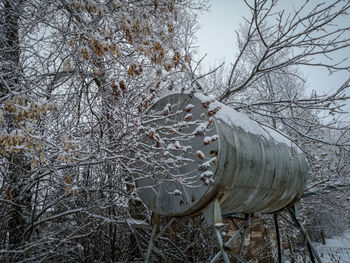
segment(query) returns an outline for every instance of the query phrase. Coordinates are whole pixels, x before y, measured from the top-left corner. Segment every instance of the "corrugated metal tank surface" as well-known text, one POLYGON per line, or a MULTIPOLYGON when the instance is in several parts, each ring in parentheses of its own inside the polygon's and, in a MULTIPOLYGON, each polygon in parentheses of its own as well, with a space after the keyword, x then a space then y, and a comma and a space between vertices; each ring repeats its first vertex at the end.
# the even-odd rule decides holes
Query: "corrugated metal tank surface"
POLYGON ((156 157, 156 164, 149 162, 140 162, 139 167, 142 171, 136 180, 139 195, 146 204, 155 212, 162 215, 175 216, 190 216, 198 214, 211 202, 217 198, 220 200, 220 206, 223 214, 232 213, 252 213, 256 212, 267 213, 279 210, 299 199, 303 193, 306 183, 308 171, 307 161, 301 150, 293 143, 281 134, 269 128, 260 125, 243 114, 208 97, 198 93, 184 94, 175 93, 164 97, 157 101, 148 112, 144 122, 145 135, 142 140, 140 155, 156 157))

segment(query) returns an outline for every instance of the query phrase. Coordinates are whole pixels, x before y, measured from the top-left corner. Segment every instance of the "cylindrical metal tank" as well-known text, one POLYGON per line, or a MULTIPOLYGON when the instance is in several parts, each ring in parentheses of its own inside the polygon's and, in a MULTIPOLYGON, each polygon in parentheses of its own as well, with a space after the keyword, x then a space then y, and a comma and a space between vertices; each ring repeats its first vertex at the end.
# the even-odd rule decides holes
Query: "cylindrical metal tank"
POLYGON ((308 168, 307 160, 300 149, 283 135, 276 131, 260 125, 246 115, 199 93, 184 94, 176 93, 160 98, 149 110, 143 121, 143 135, 137 155, 139 160, 137 168, 139 172, 136 181, 139 196, 148 207, 158 214, 172 216, 190 216, 198 214, 210 203, 218 199, 223 214, 232 213, 252 213, 256 212, 267 213, 279 210, 299 199, 303 193, 306 183, 308 168))

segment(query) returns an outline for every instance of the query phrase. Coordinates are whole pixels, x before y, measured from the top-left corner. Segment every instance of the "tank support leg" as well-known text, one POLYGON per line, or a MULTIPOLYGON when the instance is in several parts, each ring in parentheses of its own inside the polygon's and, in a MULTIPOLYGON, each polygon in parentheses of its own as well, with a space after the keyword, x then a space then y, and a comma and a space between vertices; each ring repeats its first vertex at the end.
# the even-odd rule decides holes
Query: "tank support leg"
POLYGON ((146 256, 145 263, 149 263, 150 257, 153 247, 153 239, 156 231, 157 225, 154 225, 152 231, 151 237, 149 243, 146 256))
POLYGON ((214 226, 214 230, 218 245, 220 249, 221 253, 222 256, 225 263, 230 263, 229 257, 228 256, 224 249, 223 244, 223 240, 220 232, 217 227, 214 226))
POLYGON ((153 248, 154 241, 158 239, 166 230, 175 220, 175 218, 173 218, 168 222, 166 226, 165 226, 159 231, 157 235, 155 235, 157 229, 158 229, 160 222, 160 217, 158 214, 154 213, 152 215, 152 224, 153 226, 151 236, 147 250, 145 261, 147 263, 149 262, 151 253, 153 248))
MULTIPOLYGON (((242 231, 244 229, 242 244, 244 244, 244 242, 248 226, 249 226, 251 215, 246 215, 246 221, 244 226, 240 227, 234 235, 224 244, 222 238, 221 234, 217 226, 222 225, 223 221, 220 207, 218 201, 214 201, 216 202, 211 203, 203 213, 207 221, 211 225, 213 225, 214 231, 220 251, 213 257, 210 263, 216 263, 219 258, 221 254, 225 263, 229 263, 230 261, 228 256, 225 250, 225 247, 228 247, 232 241, 236 239, 242 231)), ((237 262, 245 263, 247 262, 240 256, 242 248, 240 250, 240 254, 230 253, 239 261, 237 262)), ((243 249, 243 245, 242 246, 243 249)))
POLYGON ((155 241, 156 240, 163 234, 166 230, 175 220, 175 218, 173 218, 166 224, 168 225, 164 226, 154 238, 153 240, 155 241))
MULTIPOLYGON (((237 239, 239 235, 244 228, 244 225, 240 227, 237 231, 224 245, 224 247, 228 247, 231 243, 233 240, 237 239)), ((210 262, 211 263, 215 263, 219 259, 221 252, 221 251, 217 253, 210 262)), ((244 260, 237 255, 233 254, 236 258, 237 259, 241 262, 245 262, 244 260)))
POLYGON ((218 200, 213 201, 215 202, 210 203, 206 209, 204 210, 203 214, 208 224, 213 226, 214 231, 220 251, 221 254, 225 263, 230 263, 229 258, 227 254, 224 249, 222 237, 220 232, 218 228, 217 227, 221 225, 223 225, 223 219, 221 213, 221 209, 218 200))
POLYGON ((295 206, 291 207, 286 209, 289 213, 293 221, 303 234, 305 236, 307 243, 307 247, 309 251, 311 261, 314 263, 315 262, 315 258, 318 263, 322 263, 322 262, 319 256, 310 239, 307 233, 307 232, 300 221, 298 220, 296 211, 297 211, 295 206))
POLYGON ((145 259, 145 263, 149 263, 150 262, 150 258, 153 247, 153 245, 155 234, 160 222, 160 216, 158 214, 154 213, 152 213, 152 224, 153 226, 151 235, 149 243, 147 250, 146 258, 145 259))
POLYGON ((244 226, 244 230, 242 240, 240 246, 239 252, 239 256, 241 256, 244 244, 246 238, 247 232, 251 217, 251 214, 247 214, 245 215, 246 219, 246 222, 244 226))
POLYGON ((280 235, 278 221, 278 214, 276 213, 274 213, 274 219, 276 234, 277 245, 278 253, 278 263, 281 263, 282 261, 281 248, 280 235))

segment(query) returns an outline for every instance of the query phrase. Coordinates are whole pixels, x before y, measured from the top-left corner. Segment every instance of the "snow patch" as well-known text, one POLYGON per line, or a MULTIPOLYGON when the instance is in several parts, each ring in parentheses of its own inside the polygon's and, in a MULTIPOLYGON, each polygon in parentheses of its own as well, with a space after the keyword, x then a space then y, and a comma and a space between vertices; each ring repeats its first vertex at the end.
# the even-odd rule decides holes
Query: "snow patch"
POLYGON ((218 135, 214 135, 212 136, 206 136, 203 141, 205 143, 203 144, 208 144, 214 141, 218 140, 218 135))
POLYGON ((203 178, 209 178, 214 176, 214 175, 212 171, 206 171, 202 173, 201 173, 200 177, 203 178))
POLYGON ((185 111, 189 112, 190 111, 191 111, 194 106, 193 104, 189 104, 185 107, 185 111))
POLYGON ((204 95, 200 93, 196 93, 195 96, 198 99, 203 103, 210 102, 210 105, 208 111, 215 111, 215 118, 221 120, 230 125, 243 129, 245 132, 264 137, 269 140, 273 140, 278 143, 282 143, 297 149, 301 153, 301 149, 281 133, 271 128, 260 125, 256 121, 252 120, 244 113, 239 112, 230 107, 212 99, 212 98, 204 95))
POLYGON ((332 239, 326 239, 326 244, 316 244, 316 249, 321 258, 322 262, 325 263, 331 263, 335 262, 350 263, 350 229, 343 233, 343 235, 331 238, 332 239))

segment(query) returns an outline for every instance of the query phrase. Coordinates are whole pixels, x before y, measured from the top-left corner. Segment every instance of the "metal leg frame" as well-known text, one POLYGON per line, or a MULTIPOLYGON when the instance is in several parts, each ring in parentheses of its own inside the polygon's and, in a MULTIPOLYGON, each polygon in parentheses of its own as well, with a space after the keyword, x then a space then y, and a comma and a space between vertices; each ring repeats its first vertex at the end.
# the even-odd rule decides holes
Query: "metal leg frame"
POLYGON ((241 256, 244 244, 246 237, 247 232, 251 217, 251 214, 248 214, 246 218, 247 218, 246 222, 244 226, 244 231, 242 240, 240 246, 239 252, 239 256, 241 256))
POLYGON ((222 237, 220 232, 218 228, 217 227, 223 224, 223 219, 221 213, 221 209, 218 200, 213 201, 215 202, 210 203, 206 209, 204 210, 203 214, 206 220, 209 225, 213 226, 214 231, 216 238, 220 251, 219 253, 221 254, 225 263, 230 263, 229 258, 227 254, 224 249, 222 237))
POLYGON ((274 213, 274 219, 276 234, 277 245, 278 253, 278 263, 282 263, 281 246, 280 235, 279 231, 278 218, 278 214, 276 213, 274 213))
POLYGON ((151 236, 148 247, 146 256, 145 263, 149 263, 151 253, 153 248, 153 244, 154 240, 153 240, 156 230, 158 226, 158 225, 155 224, 153 227, 151 236))
POLYGON ((152 214, 152 223, 153 225, 151 237, 149 243, 147 250, 146 258, 145 259, 145 263, 149 263, 150 262, 150 258, 154 243, 154 241, 158 239, 161 235, 161 234, 165 232, 168 227, 176 220, 173 217, 167 224, 167 225, 162 228, 157 235, 155 235, 156 233, 157 228, 159 227, 159 223, 160 217, 158 214, 152 214))
POLYGON ((296 207, 294 206, 290 208, 286 208, 289 213, 292 219, 295 224, 300 230, 304 235, 306 239, 307 243, 307 247, 309 251, 311 261, 314 263, 315 263, 315 258, 318 263, 322 263, 322 262, 319 256, 310 239, 307 233, 307 232, 300 221, 298 219, 296 215, 296 207))
MULTIPOLYGON (((226 247, 230 245, 233 240, 235 240, 244 228, 244 226, 242 226, 242 227, 238 229, 236 233, 224 244, 224 247, 226 247)), ((221 254, 221 251, 217 253, 210 262, 210 263, 214 263, 217 262, 221 254)))
MULTIPOLYGON (((241 233, 244 228, 245 232, 250 222, 250 214, 245 224, 239 228, 233 236, 225 243, 223 247, 228 247, 232 242, 233 241, 238 238, 238 237, 241 233)), ((239 261, 237 262, 246 263, 248 262, 242 258, 241 255, 238 255, 234 253, 231 254, 239 261)), ((219 251, 212 259, 210 262, 210 263, 214 263, 218 261, 220 257, 221 253, 221 251, 219 251)), ((244 244, 246 234, 243 233, 243 237, 242 244, 244 244)))
POLYGON ((221 254, 225 263, 230 263, 229 257, 228 256, 224 249, 223 244, 223 242, 221 234, 217 227, 214 226, 214 230, 218 245, 220 249, 221 254))
POLYGON ((127 221, 127 224, 132 233, 134 237, 138 248, 140 252, 143 259, 145 259, 145 256, 142 250, 142 249, 139 238, 138 237, 134 226, 129 223, 131 222, 127 221))

